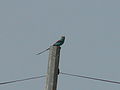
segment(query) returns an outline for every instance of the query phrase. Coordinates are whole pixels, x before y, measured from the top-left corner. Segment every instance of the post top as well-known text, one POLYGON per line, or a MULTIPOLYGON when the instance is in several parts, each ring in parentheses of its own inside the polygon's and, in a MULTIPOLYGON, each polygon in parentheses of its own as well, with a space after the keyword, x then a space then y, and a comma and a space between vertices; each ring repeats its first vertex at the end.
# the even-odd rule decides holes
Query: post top
POLYGON ((59 46, 50 46, 50 48, 62 48, 59 46))

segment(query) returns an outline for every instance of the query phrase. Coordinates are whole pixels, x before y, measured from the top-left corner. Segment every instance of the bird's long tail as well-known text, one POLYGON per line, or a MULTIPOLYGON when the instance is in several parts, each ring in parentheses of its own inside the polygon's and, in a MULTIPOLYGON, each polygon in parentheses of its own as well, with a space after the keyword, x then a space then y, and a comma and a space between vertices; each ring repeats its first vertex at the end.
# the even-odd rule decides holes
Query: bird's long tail
POLYGON ((50 49, 51 48, 47 48, 47 49, 43 51, 36 54, 37 55, 39 55, 50 49))

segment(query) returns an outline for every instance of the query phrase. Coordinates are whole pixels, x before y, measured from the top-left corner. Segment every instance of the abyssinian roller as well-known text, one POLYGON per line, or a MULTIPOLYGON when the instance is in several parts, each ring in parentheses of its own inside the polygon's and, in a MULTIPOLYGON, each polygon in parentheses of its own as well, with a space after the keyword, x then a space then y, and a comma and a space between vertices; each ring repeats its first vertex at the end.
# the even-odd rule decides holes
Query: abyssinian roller
MULTIPOLYGON (((65 36, 61 36, 61 39, 54 43, 53 46, 59 46, 63 45, 65 40, 65 36)), ((47 48, 47 49, 41 52, 36 54, 37 55, 39 55, 46 51, 50 49, 51 48, 47 48)))

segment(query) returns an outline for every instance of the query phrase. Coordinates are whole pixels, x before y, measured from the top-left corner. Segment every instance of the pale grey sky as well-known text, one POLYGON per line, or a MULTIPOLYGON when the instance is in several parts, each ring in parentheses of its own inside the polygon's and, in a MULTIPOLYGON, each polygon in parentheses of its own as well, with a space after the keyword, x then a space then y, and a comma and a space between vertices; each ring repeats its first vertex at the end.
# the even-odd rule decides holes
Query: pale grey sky
MULTIPOLYGON (((57 40, 59 39, 61 35, 65 35, 66 39, 65 44, 62 46, 60 62, 60 67, 61 71, 76 74, 83 75, 100 78, 108 79, 118 81, 120 81, 120 70, 119 72, 120 64, 120 0, 0 0, 0 82, 12 80, 25 78, 33 76, 37 76, 46 74, 47 69, 48 55, 48 51, 41 55, 37 56, 34 53, 44 50, 57 40)), ((113 84, 97 81, 90 80, 74 77, 69 77, 61 75, 60 74, 58 82, 58 90, 116 90, 120 90, 120 85, 113 84)), ((0 86, 0 90, 44 90, 45 84, 45 78, 40 79, 22 82, 16 83, 0 86)))

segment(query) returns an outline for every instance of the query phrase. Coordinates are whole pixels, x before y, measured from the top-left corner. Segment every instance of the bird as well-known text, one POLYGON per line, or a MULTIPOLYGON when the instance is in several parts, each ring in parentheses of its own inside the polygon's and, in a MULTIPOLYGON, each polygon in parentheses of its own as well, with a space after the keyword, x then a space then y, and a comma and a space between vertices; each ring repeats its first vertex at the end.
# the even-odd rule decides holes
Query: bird
POLYGON ((57 42, 52 45, 54 46, 60 46, 64 43, 65 39, 65 36, 61 36, 61 39, 57 41, 57 42))
MULTIPOLYGON (((64 44, 65 40, 65 36, 61 36, 61 39, 55 42, 52 46, 60 46, 64 44)), ((50 48, 51 47, 48 48, 43 51, 36 54, 37 55, 39 55, 45 52, 46 50, 47 52, 50 48)))

